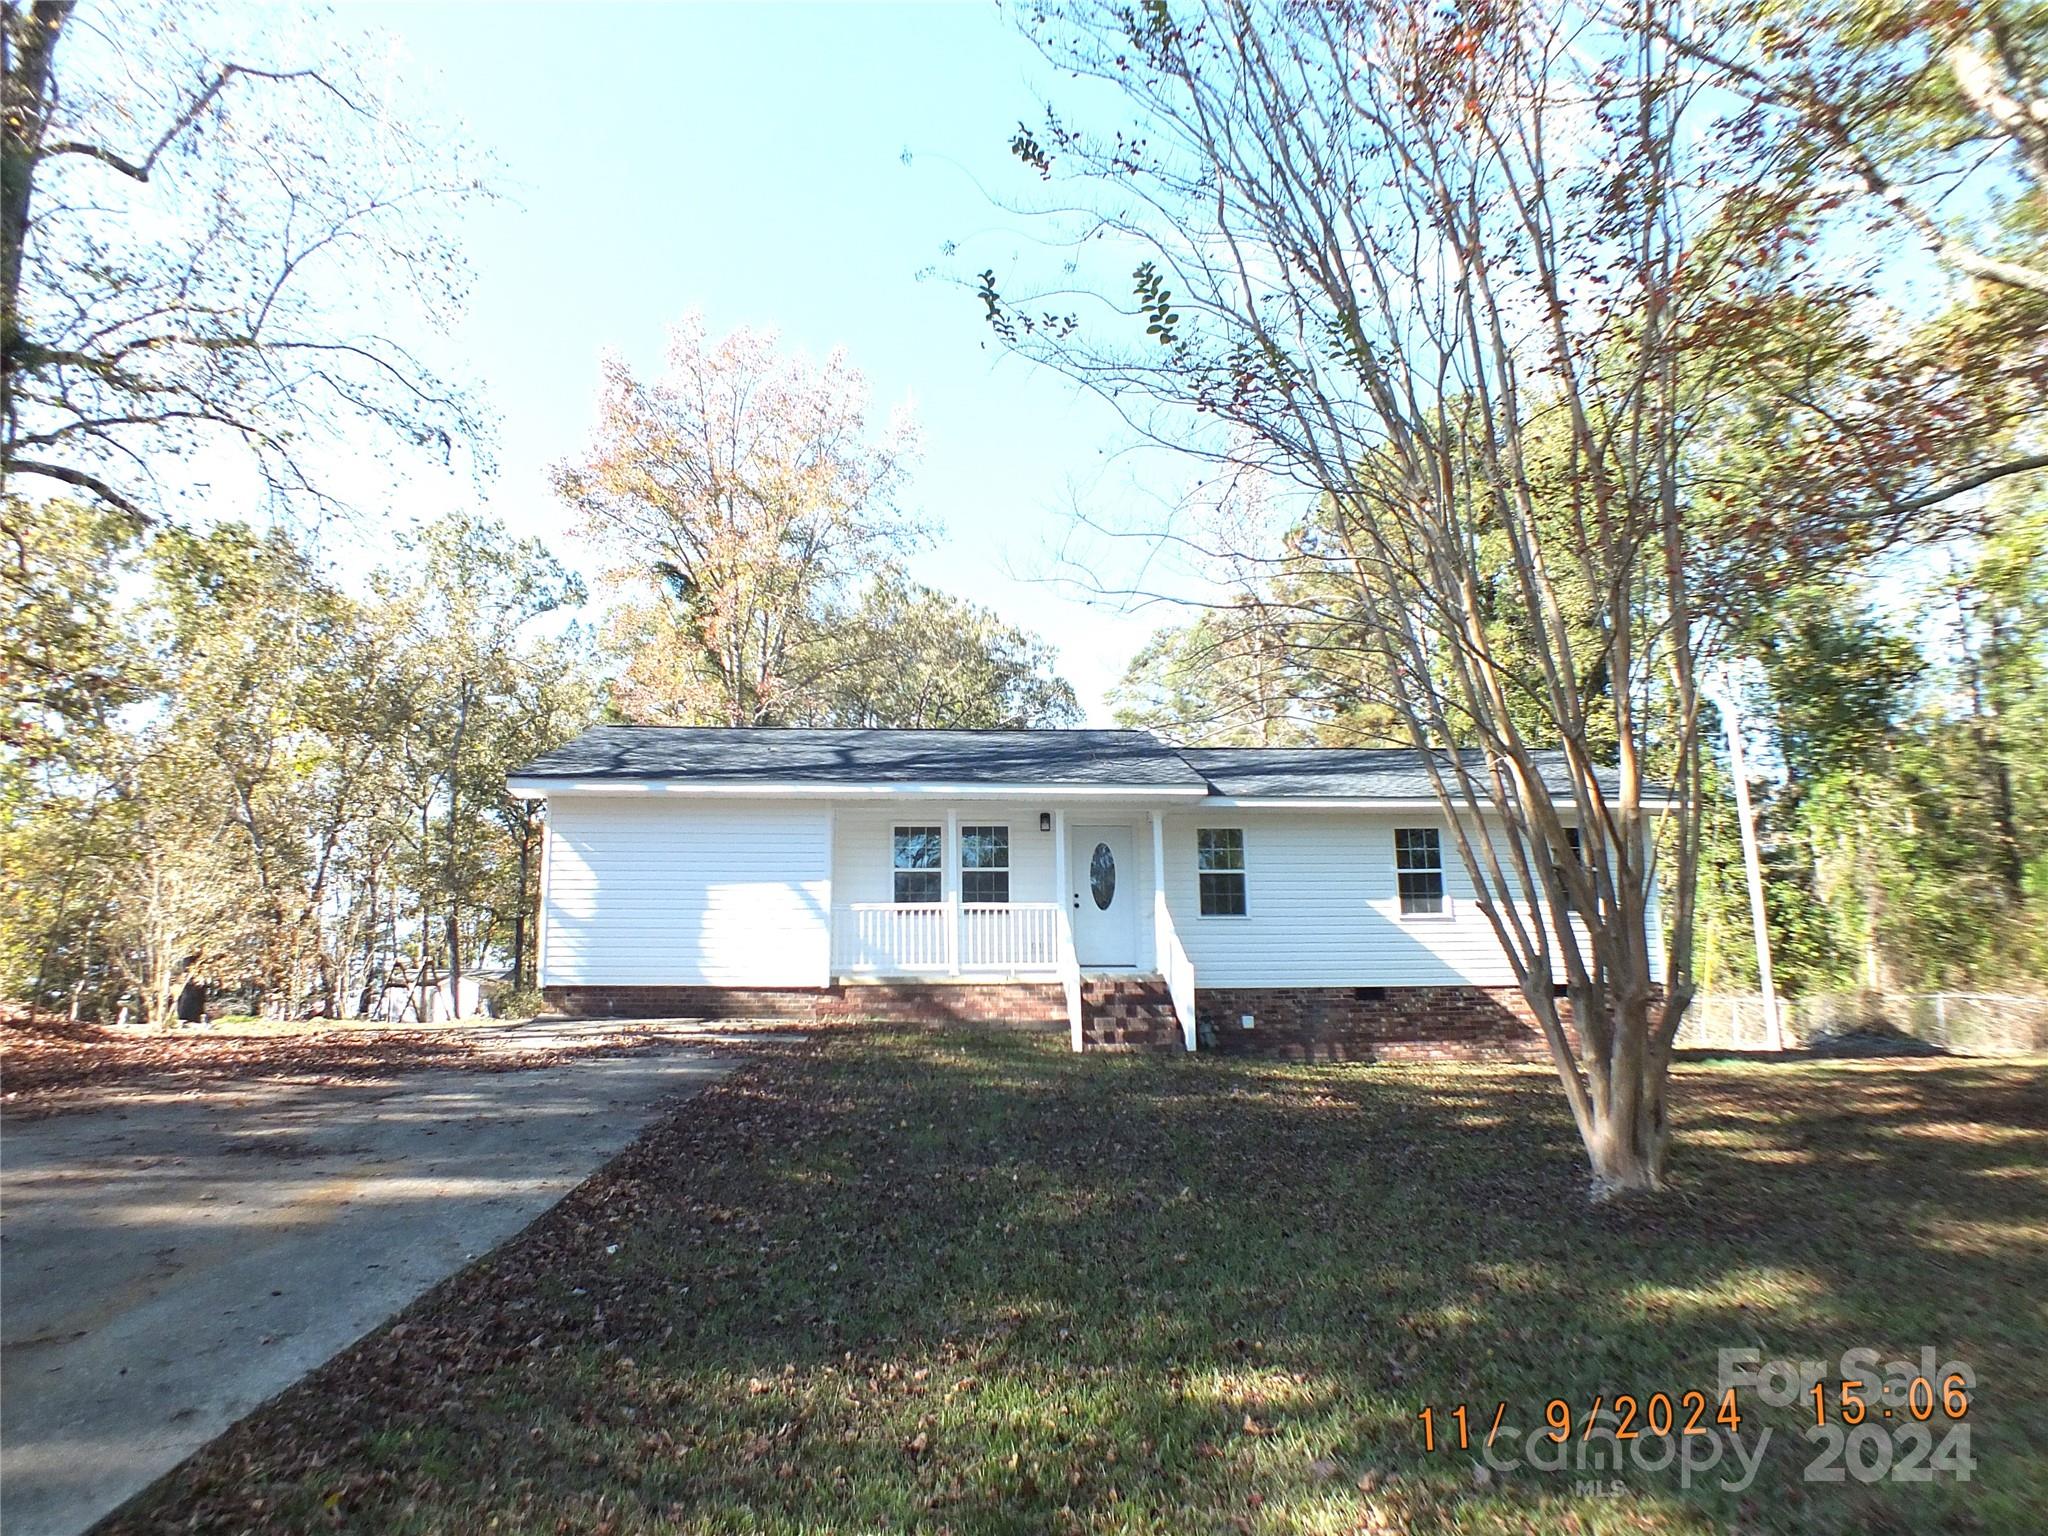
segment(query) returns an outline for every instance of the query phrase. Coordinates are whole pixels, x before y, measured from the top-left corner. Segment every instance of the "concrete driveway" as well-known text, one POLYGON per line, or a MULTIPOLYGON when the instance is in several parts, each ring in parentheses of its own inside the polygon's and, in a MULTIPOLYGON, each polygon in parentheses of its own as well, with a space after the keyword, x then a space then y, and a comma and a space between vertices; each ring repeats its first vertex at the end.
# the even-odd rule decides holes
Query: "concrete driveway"
POLYGON ((680 1047, 655 1055, 575 1061, 520 1073, 429 1071, 383 1083, 245 1086, 168 1095, 133 1090, 111 1106, 8 1127, 0 1141, 0 1447, 0 1525, 12 1536, 72 1536, 452 1271, 511 1236, 627 1143, 669 1096, 693 1091, 729 1070, 732 1060, 680 1047))

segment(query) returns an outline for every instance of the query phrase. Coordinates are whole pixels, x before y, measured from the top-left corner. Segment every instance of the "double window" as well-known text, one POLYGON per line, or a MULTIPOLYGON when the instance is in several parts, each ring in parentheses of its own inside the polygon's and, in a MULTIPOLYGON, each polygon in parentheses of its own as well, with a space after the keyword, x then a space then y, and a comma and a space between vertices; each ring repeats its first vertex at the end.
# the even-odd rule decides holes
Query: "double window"
POLYGON ((1437 828, 1397 828, 1394 832, 1397 880, 1401 915, 1441 915, 1446 909, 1440 833, 1437 828))
POLYGON ((1242 828, 1197 829, 1197 864, 1200 914, 1204 916, 1245 916, 1248 912, 1244 839, 1242 828))
MULTIPOLYGON (((944 900, 945 834, 942 825, 894 826, 892 839, 893 899, 896 904, 932 904, 944 900)), ((1010 845, 1007 825, 975 825, 960 827, 961 898, 964 902, 1006 904, 1010 899, 1010 845)))
POLYGON ((899 904, 916 903, 936 903, 943 898, 943 828, 939 826, 896 826, 893 832, 894 902, 899 904))

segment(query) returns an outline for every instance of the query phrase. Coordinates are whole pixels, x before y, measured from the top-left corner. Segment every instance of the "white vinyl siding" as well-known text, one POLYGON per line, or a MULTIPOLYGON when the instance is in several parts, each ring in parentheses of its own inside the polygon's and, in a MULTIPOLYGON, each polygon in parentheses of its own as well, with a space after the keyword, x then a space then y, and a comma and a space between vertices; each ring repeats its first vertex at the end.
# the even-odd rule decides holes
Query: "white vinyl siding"
POLYGON ((657 796, 554 795, 549 804, 546 901, 543 922, 544 985, 823 986, 830 980, 831 813, 825 806, 760 802, 694 802, 657 796))
POLYGON ((1196 832, 1215 823, 1214 814, 1176 813, 1166 820, 1165 849, 1169 909, 1178 934, 1196 970, 1199 987, 1513 985, 1514 974, 1489 922, 1476 906, 1472 886, 1447 825, 1418 812, 1266 811, 1246 808, 1231 812, 1244 831, 1248 916, 1223 921, 1200 916, 1196 832), (1403 919, 1397 879, 1394 830, 1429 825, 1441 828, 1443 889, 1448 916, 1403 919))
MULTIPOLYGON (((1039 903, 1057 900, 1053 885, 1053 832, 1038 830, 1038 806, 966 801, 920 806, 916 814, 907 817, 901 808, 841 802, 835 810, 833 842, 833 898, 842 913, 852 904, 893 902, 893 831, 897 826, 943 824, 950 810, 959 828, 1003 826, 1008 828, 1009 900, 1016 903, 1039 903)), ((951 845, 944 849, 944 869, 958 871, 961 850, 951 845)), ((942 881, 941 890, 958 887, 942 881)))
MULTIPOLYGON (((960 828, 1006 826, 1011 902, 1063 902, 1086 876, 1077 870, 1067 892, 1053 888, 1055 833, 1038 828, 1039 805, 965 800, 906 808, 881 804, 557 793, 550 798, 539 943, 543 985, 821 986, 832 976, 832 915, 847 923, 852 905, 893 903, 893 829, 909 825, 950 825, 942 889, 959 890, 960 828)), ((1473 896, 1449 830, 1441 837, 1447 917, 1403 920, 1396 881, 1394 828, 1431 824, 1427 813, 1190 808, 1169 813, 1163 833, 1171 920, 1204 986, 1512 985, 1512 972, 1473 896), (1247 916, 1202 918, 1198 910, 1197 829, 1242 828, 1247 916)), ((1069 818, 1130 824, 1140 909, 1150 911, 1150 835, 1141 814, 1085 807, 1068 809, 1069 818)))

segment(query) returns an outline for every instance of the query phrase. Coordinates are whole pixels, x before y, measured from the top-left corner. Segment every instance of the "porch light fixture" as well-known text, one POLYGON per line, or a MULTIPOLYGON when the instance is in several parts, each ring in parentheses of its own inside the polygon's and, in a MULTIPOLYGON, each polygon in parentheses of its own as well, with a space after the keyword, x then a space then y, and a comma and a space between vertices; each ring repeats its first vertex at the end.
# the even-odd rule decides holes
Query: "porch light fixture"
POLYGON ((1038 817, 1039 831, 1048 833, 1052 828, 1052 817, 1050 812, 1042 810, 1038 817))

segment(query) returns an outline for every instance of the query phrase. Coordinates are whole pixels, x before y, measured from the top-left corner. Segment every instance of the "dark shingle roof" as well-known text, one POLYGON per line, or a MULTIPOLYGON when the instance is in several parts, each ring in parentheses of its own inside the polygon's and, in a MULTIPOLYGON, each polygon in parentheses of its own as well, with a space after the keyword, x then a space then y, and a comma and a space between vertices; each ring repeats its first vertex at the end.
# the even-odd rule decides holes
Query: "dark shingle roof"
MULTIPOLYGON (((1433 791, 1419 752, 1404 748, 1173 748, 1143 730, 902 730, 599 726, 513 772, 513 780, 686 780, 703 786, 927 784, 1193 790, 1239 799, 1432 800, 1433 791)), ((1544 751, 1536 758, 1554 793, 1569 796, 1570 784, 1562 752, 1544 751)), ((1601 782, 1613 793, 1614 774, 1602 769, 1601 782)), ((1467 760, 1483 772, 1481 754, 1470 752, 1467 760)))
MULTIPOLYGON (((1251 748, 1185 748, 1180 755, 1206 780, 1215 794, 1236 798, 1431 800, 1435 794, 1421 754, 1410 748, 1251 748)), ((1553 793, 1570 796, 1571 785, 1563 752, 1548 750, 1535 754, 1541 774, 1553 793)), ((1475 773, 1484 774, 1483 754, 1469 750, 1465 758, 1475 773)), ((1610 770, 1600 771, 1602 785, 1612 793, 1615 779, 1610 770)), ((1449 768, 1447 754, 1440 760, 1449 768)))
POLYGON ((599 726, 513 772, 514 779, 686 779, 699 784, 871 784, 918 783, 1199 789, 1203 781, 1173 749, 1141 730, 897 730, 599 726))

